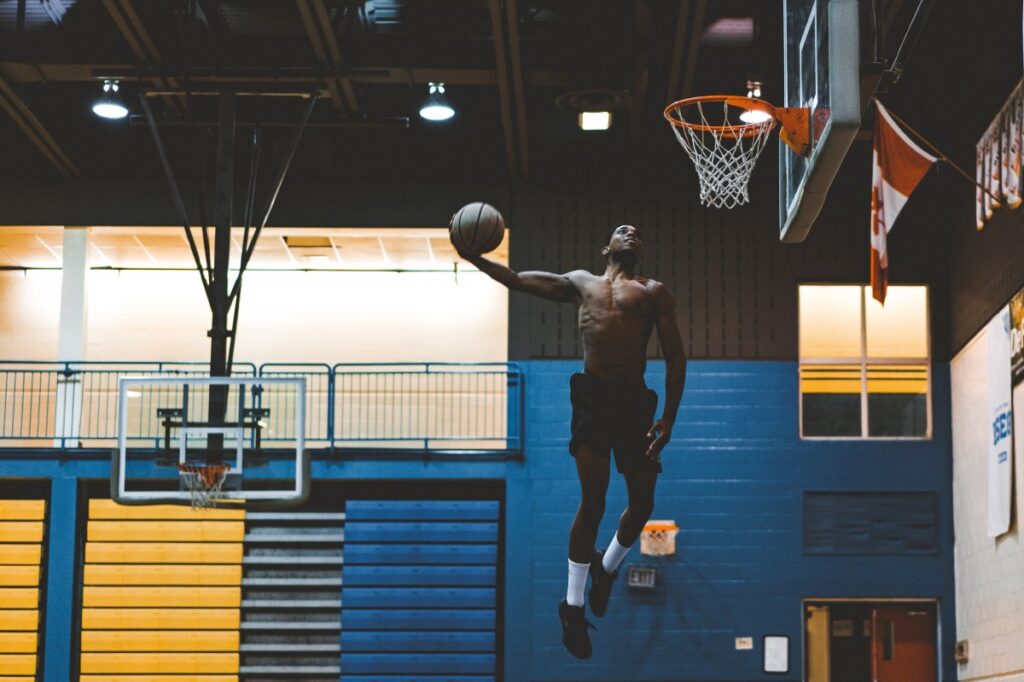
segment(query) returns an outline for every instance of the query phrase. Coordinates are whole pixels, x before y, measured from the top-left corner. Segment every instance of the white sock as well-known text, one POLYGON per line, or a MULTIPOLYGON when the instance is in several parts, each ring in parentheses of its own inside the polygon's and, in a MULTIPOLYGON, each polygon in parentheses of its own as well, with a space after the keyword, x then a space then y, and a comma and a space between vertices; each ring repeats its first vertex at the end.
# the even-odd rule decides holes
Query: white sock
POLYGON ((630 548, 620 544, 616 533, 603 556, 602 566, 606 572, 611 573, 617 570, 630 548))
POLYGON ((569 606, 583 606, 584 602, 584 590, 588 573, 591 564, 578 563, 574 562, 570 559, 568 562, 568 583, 566 599, 569 606))

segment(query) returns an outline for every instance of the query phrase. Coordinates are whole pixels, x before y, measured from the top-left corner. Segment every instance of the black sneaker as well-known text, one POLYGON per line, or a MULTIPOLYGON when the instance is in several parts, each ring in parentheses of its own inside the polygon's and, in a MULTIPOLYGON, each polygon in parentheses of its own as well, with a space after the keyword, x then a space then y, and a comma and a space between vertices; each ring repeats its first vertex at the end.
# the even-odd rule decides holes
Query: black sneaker
POLYGON ((560 603, 558 609, 563 631, 563 643, 567 650, 574 656, 581 659, 591 658, 592 652, 592 646, 587 629, 595 627, 585 619, 583 606, 576 607, 568 605, 567 601, 563 599, 560 603))
POLYGON ((607 573, 603 567, 603 552, 595 550, 592 559, 590 569, 591 585, 588 598, 591 610, 595 616, 602 617, 606 612, 613 584, 620 572, 607 573))

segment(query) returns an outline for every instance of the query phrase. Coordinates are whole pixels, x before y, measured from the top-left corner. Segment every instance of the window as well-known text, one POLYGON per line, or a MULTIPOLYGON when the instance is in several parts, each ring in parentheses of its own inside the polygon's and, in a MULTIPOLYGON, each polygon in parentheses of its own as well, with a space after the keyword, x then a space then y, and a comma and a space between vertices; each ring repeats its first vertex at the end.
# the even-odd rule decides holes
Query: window
POLYGON ((872 298, 870 287, 854 285, 800 285, 799 291, 800 417, 802 438, 930 438, 930 368, 928 326, 928 292, 926 286, 889 286, 884 307, 872 298))

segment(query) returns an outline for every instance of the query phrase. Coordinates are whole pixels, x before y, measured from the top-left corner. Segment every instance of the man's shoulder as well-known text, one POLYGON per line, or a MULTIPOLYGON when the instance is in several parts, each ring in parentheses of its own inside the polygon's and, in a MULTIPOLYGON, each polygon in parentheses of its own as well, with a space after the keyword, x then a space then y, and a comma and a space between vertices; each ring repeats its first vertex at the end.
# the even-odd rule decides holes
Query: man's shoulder
POLYGON ((667 291, 667 289, 663 283, 652 278, 646 277, 638 277, 635 279, 649 290, 653 292, 657 290, 663 290, 667 291))
POLYGON ((663 298, 667 300, 672 300, 672 295, 667 286, 660 281, 649 278, 644 278, 641 280, 648 293, 656 299, 663 298))
POLYGON ((587 270, 581 269, 566 272, 565 276, 574 282, 581 282, 579 283, 587 282, 599 279, 599 276, 594 274, 587 270))

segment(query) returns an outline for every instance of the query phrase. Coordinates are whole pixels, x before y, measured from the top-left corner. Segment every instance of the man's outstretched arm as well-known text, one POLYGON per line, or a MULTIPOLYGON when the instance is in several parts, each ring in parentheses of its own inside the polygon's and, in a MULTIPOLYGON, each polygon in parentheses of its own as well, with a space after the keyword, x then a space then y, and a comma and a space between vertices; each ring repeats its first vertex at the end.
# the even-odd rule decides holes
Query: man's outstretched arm
POLYGON ((656 326, 666 361, 666 380, 663 417, 656 421, 648 435, 655 438, 648 450, 648 455, 656 459, 662 448, 669 442, 684 388, 686 371, 686 358, 676 319, 674 299, 663 285, 659 285, 654 292, 657 308, 656 326))
POLYGON ((517 273, 506 266, 478 255, 473 255, 460 252, 460 256, 474 265, 482 272, 512 290, 520 291, 553 301, 562 302, 569 302, 577 300, 579 292, 569 276, 573 273, 557 274, 539 271, 526 271, 517 273))

